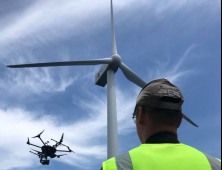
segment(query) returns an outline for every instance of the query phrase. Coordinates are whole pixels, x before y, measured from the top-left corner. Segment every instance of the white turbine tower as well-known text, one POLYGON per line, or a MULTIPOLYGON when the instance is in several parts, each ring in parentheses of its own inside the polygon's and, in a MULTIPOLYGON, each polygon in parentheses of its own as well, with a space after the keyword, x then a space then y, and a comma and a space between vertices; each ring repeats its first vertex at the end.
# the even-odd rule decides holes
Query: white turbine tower
MULTIPOLYGON (((92 60, 74 61, 59 62, 41 63, 26 64, 16 65, 8 65, 7 67, 13 68, 34 67, 39 67, 60 66, 64 66, 87 65, 94 65, 103 64, 103 65, 99 71, 95 76, 95 84, 104 87, 107 83, 107 159, 119 155, 118 142, 117 120, 116 107, 115 83, 115 80, 114 75, 118 69, 119 68, 121 69, 126 78, 130 81, 143 88, 147 83, 144 81, 122 62, 120 57, 117 52, 115 37, 113 17, 113 7, 112 0, 111 1, 111 17, 112 39, 112 55, 110 58, 96 59, 92 60)), ((183 119, 184 118, 189 122, 195 126, 198 126, 184 115, 183 119)))

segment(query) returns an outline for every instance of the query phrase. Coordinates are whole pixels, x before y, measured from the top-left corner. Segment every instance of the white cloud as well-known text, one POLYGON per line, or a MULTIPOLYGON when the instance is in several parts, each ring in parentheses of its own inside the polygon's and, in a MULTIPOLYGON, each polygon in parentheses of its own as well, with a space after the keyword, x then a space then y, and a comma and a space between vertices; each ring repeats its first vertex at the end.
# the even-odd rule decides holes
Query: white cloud
MULTIPOLYGON (((0 108, 0 122, 1 126, 0 131, 0 138, 3 139, 0 145, 0 149, 4 151, 0 153, 1 161, 1 168, 5 169, 9 169, 15 167, 27 167, 40 165, 37 157, 29 152, 29 148, 36 148, 26 145, 27 137, 36 135, 41 132, 42 128, 46 130, 42 135, 43 141, 49 140, 49 138, 58 139, 63 132, 65 133, 64 138, 65 144, 66 144, 77 153, 66 156, 66 159, 58 159, 61 161, 66 161, 67 163, 81 167, 86 163, 92 162, 88 160, 88 156, 93 157, 100 158, 106 156, 106 150, 104 145, 93 145, 88 142, 84 143, 80 141, 85 141, 84 136, 91 138, 95 137, 93 133, 89 133, 90 129, 94 130, 93 125, 88 131, 88 133, 83 131, 81 125, 82 123, 86 126, 98 123, 99 122, 88 121, 66 126, 67 125, 58 126, 58 120, 56 117, 48 116, 44 116, 39 119, 35 118, 38 113, 29 112, 25 110, 18 108, 9 108, 4 110, 0 108), (9 163, 13 161, 13 164, 9 163)), ((40 146, 42 145, 39 140, 30 138, 30 143, 36 144, 40 146)), ((64 149, 63 147, 58 149, 64 149)), ((35 150, 39 150, 38 148, 35 150)), ((52 141, 49 142, 52 143, 52 141)))
MULTIPOLYGON (((0 150, 4 149, 4 152, 0 152, 1 162, 1 168, 8 169, 15 167, 27 167, 40 165, 38 158, 28 152, 30 148, 36 148, 27 146, 26 143, 27 137, 31 137, 36 135, 44 129, 46 130, 42 135, 43 141, 49 140, 49 138, 58 139, 63 132, 64 134, 64 144, 66 144, 77 153, 68 155, 65 159, 55 159, 51 161, 61 161, 68 164, 83 168, 87 165, 93 165, 95 159, 100 159, 101 161, 105 159, 107 154, 106 147, 106 143, 97 142, 106 137, 107 111, 106 100, 106 96, 100 96, 87 92, 86 91, 88 97, 87 101, 77 98, 74 102, 84 109, 87 119, 75 121, 71 124, 60 123, 58 117, 46 115, 40 117, 40 113, 36 112, 31 112, 27 110, 19 108, 11 108, 6 105, 8 104, 0 104, 0 138, 4 139, 0 144, 0 150), (8 162, 14 162, 13 165, 8 162), (9 157, 11 159, 5 159, 9 157)), ((131 119, 131 113, 134 106, 134 97, 130 95, 125 94, 118 89, 117 88, 118 124, 119 134, 122 135, 130 132, 136 128, 131 119), (129 117, 130 121, 125 118, 129 117)), ((41 142, 37 139, 30 138, 30 142, 41 146, 41 142)))

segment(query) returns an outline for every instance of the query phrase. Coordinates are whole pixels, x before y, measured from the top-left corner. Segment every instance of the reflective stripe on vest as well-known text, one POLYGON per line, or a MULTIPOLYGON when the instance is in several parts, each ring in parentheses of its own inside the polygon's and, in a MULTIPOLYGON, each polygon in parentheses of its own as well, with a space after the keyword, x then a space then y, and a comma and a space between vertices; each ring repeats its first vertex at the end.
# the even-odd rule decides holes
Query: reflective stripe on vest
POLYGON ((151 169, 160 170, 164 169, 177 170, 221 170, 221 161, 205 153, 200 152, 196 149, 184 144, 143 144, 138 147, 128 152, 118 156, 110 159, 103 163, 103 170, 147 170, 151 169))
POLYGON ((133 167, 130 155, 129 156, 129 152, 125 153, 116 157, 115 158, 117 169, 118 170, 126 170, 124 169, 129 170, 133 170, 133 167))

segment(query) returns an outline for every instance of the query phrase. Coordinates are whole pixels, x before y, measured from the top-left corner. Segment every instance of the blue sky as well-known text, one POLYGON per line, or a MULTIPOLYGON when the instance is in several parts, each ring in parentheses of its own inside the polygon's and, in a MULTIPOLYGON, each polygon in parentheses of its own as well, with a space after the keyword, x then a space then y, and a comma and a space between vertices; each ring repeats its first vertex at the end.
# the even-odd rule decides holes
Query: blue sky
MULTIPOLYGON (((17 69, 7 68, 6 65, 29 63, 109 58, 112 54, 111 45, 110 0, 97 0, 93 1, 87 0, 65 0, 61 1, 49 0, 18 1, 9 0, 0 2, 0 136, 0 152, 1 168, 8 170, 45 170, 74 169, 79 170, 86 169, 95 170, 100 169, 102 162, 106 160, 107 150, 106 118, 107 96, 106 87, 95 86, 94 77, 101 66, 51 67, 45 68, 27 68, 17 69), (39 134, 44 128, 45 132, 42 135, 43 140, 59 139, 64 132, 64 143, 77 153, 58 158, 52 159, 49 166, 41 166, 38 157, 29 153, 31 147, 26 144, 27 138, 39 134)), ((221 8, 221 0, 170 0, 166 1, 162 0, 157 1, 151 0, 124 0, 120 1, 114 0, 114 14, 117 49, 122 61, 147 83, 157 78, 167 78, 182 90, 185 101, 183 107, 183 112, 200 127, 198 129, 184 120, 178 130, 178 138, 180 142, 221 159, 221 8)), ((128 151, 140 145, 135 126, 131 118, 137 96, 141 88, 127 80, 119 68, 115 75, 119 147, 120 154, 128 151)), ((42 145, 38 139, 31 139, 32 143, 42 145)))

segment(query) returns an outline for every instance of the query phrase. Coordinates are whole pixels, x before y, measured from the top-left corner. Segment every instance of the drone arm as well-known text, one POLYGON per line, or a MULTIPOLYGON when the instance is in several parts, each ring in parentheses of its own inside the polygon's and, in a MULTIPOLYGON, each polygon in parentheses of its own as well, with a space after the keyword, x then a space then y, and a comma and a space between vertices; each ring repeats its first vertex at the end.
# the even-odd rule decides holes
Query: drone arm
POLYGON ((53 141, 57 143, 59 142, 53 139, 50 139, 53 141))
POLYGON ((56 143, 54 146, 56 146, 57 147, 59 143, 59 145, 63 145, 63 146, 67 147, 68 151, 61 150, 57 150, 55 151, 64 152, 71 152, 76 153, 74 152, 67 146, 53 139, 50 140, 57 142, 56 143))
POLYGON ((58 159, 59 158, 61 157, 59 156, 63 156, 68 154, 63 154, 61 155, 56 155, 58 159))
POLYGON ((62 145, 68 148, 69 147, 53 139, 50 139, 55 142, 57 143, 55 144, 59 143, 59 145, 62 145))
POLYGON ((41 138, 40 136, 39 138, 42 142, 44 144, 45 146, 45 144, 41 138))
POLYGON ((27 144, 30 145, 40 148, 42 147, 29 143, 27 144))
MULTIPOLYGON (((66 151, 65 150, 55 150, 60 152, 73 152, 72 150, 66 151)), ((74 152, 75 153, 75 152, 74 152)))
POLYGON ((32 153, 38 156, 40 156, 40 155, 35 153, 31 151, 29 152, 32 153))
POLYGON ((63 154, 61 155, 55 155, 58 156, 63 156, 68 154, 63 154))
POLYGON ((53 139, 50 139, 55 142, 56 142, 56 144, 52 146, 56 148, 57 146, 61 144, 61 143, 53 139))
MULTIPOLYGON (((33 149, 32 150, 38 153, 38 154, 42 155, 43 153, 33 149)), ((31 149, 31 148, 30 148, 31 149)))
POLYGON ((29 138, 28 139, 27 144, 30 145, 41 148, 41 147, 38 146, 30 143, 29 138))
POLYGON ((60 142, 57 141, 53 139, 50 139, 55 142, 57 143, 53 146, 57 146, 56 147, 59 145, 62 145, 67 147, 69 147, 65 145, 60 142))

